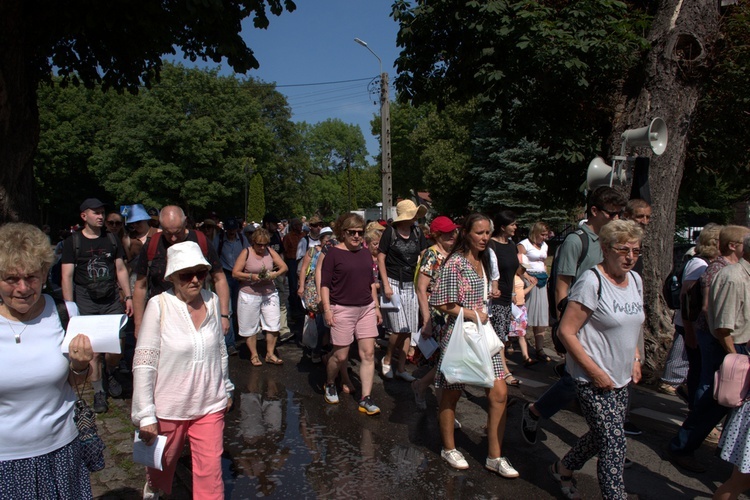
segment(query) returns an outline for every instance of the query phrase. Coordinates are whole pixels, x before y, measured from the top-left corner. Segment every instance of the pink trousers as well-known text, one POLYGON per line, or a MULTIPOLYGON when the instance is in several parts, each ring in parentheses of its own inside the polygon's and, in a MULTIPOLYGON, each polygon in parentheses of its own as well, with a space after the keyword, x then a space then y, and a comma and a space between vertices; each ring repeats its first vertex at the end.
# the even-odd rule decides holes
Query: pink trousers
POLYGON ((221 457, 223 450, 224 411, 209 414, 194 420, 159 420, 159 433, 168 437, 162 460, 163 471, 147 467, 147 479, 153 490, 159 489, 171 495, 173 479, 177 463, 182 453, 186 436, 190 441, 192 463, 193 493, 194 498, 204 500, 213 499, 224 500, 224 488, 221 467, 221 457))

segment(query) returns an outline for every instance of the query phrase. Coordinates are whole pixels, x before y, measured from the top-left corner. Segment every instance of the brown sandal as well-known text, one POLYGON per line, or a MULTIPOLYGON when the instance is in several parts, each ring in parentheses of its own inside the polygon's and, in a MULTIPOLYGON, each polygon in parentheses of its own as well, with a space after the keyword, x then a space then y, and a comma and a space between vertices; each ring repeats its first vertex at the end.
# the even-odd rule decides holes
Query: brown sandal
POLYGON ((262 363, 257 355, 255 355, 250 358, 250 361, 253 366, 262 366, 262 363))
POLYGON ((281 365, 283 364, 283 360, 275 356, 267 355, 265 358, 266 363, 272 364, 275 365, 281 365))

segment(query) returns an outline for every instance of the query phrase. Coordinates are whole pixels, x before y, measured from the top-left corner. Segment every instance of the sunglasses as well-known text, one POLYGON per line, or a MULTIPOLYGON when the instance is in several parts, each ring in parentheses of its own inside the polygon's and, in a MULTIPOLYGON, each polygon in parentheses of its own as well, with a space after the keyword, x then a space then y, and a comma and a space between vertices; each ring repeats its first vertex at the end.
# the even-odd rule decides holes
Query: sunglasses
POLYGON ((632 251, 633 257, 637 258, 641 255, 642 251, 640 248, 617 247, 612 246, 612 250, 618 254, 622 256, 628 256, 632 251))
POLYGON ((619 218, 622 217, 623 211, 624 210, 616 211, 611 211, 597 206, 598 209, 606 214, 607 214, 610 219, 617 217, 619 218))
POLYGON ((200 271, 186 272, 182 273, 178 273, 179 279, 183 282, 191 282, 195 277, 200 281, 204 280, 208 274, 208 270, 202 270, 200 271))
POLYGON ((107 225, 116 226, 121 226, 124 224, 120 221, 114 220, 107 220, 106 223, 107 225))
POLYGON ((253 243, 253 246, 260 247, 266 247, 270 244, 268 243, 253 243))
POLYGON ((323 223, 312 223, 308 225, 311 227, 323 227, 323 223))
POLYGON ((347 235, 351 237, 359 236, 360 237, 364 235, 364 231, 362 230, 346 230, 347 235))

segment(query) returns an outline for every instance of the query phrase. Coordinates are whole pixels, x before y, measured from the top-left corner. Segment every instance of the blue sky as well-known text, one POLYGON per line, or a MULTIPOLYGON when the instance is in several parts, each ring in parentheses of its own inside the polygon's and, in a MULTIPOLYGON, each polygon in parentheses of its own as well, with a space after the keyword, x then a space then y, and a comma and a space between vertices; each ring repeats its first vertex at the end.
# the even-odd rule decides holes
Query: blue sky
MULTIPOLYGON (((355 37, 365 40, 371 49, 382 59, 383 70, 389 73, 391 99, 393 95, 394 62, 399 51, 395 44, 398 26, 389 15, 391 10, 391 0, 296 0, 297 8, 293 13, 284 12, 280 17, 270 16, 270 24, 267 30, 254 29, 250 20, 244 22, 242 35, 260 63, 260 68, 247 74, 253 77, 277 84, 279 91, 286 95, 293 113, 293 120, 315 123, 331 118, 337 118, 347 123, 359 125, 367 142, 368 151, 372 155, 379 153, 379 141, 371 134, 369 122, 379 110, 378 95, 367 92, 370 80, 377 77, 380 71, 378 60, 364 47, 354 42, 355 37), (362 81, 331 85, 297 86, 303 84, 358 80, 362 81)), ((225 63, 221 68, 228 70, 225 63)))

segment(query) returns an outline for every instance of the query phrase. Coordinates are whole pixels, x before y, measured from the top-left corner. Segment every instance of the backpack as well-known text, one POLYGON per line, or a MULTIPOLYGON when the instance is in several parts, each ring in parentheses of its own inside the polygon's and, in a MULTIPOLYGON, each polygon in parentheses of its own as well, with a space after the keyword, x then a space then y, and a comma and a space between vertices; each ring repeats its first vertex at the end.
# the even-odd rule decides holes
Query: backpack
MULTIPOLYGON (((85 287, 90 298, 96 301, 108 299, 116 295, 117 287, 116 278, 106 281, 97 281, 86 284, 85 287)), ((78 231, 71 234, 73 244, 74 258, 74 265, 78 265, 77 264, 81 243, 81 235, 78 231)), ((116 259, 118 245, 117 240, 114 234, 108 231, 104 233, 113 247, 112 254, 116 259)))
MULTIPOLYGON (((555 295, 556 281, 558 273, 557 262, 561 244, 555 251, 548 280, 549 285, 547 289, 549 309, 549 318, 552 323, 556 316, 560 306, 556 303, 555 295)), ((563 242, 575 234, 581 241, 581 252, 577 261, 576 272, 580 267, 588 252, 589 246, 589 238, 583 229, 578 229, 567 235, 563 242)))
POLYGON ((715 372, 714 381, 714 397, 720 405, 732 408, 741 406, 745 400, 750 389, 750 356, 743 354, 738 354, 734 353, 726 355, 719 369, 715 372))
MULTIPOLYGON (((674 310, 682 309, 681 298, 682 281, 685 268, 690 260, 701 257, 696 255, 684 261, 680 264, 674 266, 672 270, 667 276, 663 284, 662 294, 668 307, 674 310)), ((695 317, 689 321, 695 321, 702 305, 702 294, 699 286, 695 292, 698 296, 691 298, 693 304, 698 303, 698 309, 695 313, 695 317)), ((691 290, 695 288, 694 286, 691 290)))
MULTIPOLYGON (((148 265, 150 266, 156 255, 159 239, 162 236, 161 233, 157 233, 148 239, 147 255, 148 265)), ((200 231, 194 231, 197 237, 197 242, 204 257, 208 258, 208 243, 205 234, 200 231)))

